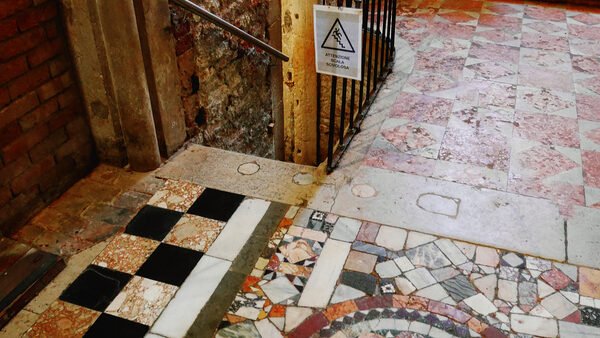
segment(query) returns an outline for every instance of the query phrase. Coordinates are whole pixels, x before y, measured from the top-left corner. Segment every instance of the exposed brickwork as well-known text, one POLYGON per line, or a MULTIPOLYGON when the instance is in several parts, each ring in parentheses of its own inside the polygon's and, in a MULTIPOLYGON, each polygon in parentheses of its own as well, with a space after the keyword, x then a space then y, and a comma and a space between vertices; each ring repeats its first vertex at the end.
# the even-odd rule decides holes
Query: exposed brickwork
POLYGON ((75 81, 67 45, 67 40, 60 15, 58 0, 0 0, 0 231, 5 234, 14 231, 44 206, 51 202, 80 178, 89 172, 95 163, 93 142, 81 103, 79 91, 75 81))
MULTIPOLYGON (((188 136, 193 137, 195 142, 224 149, 266 157, 272 157, 274 149, 271 130, 272 116, 271 87, 269 70, 270 58, 264 53, 219 28, 172 5, 171 15, 182 88, 182 99, 185 113, 188 136)), ((205 8, 253 35, 267 41, 269 0, 215 2, 203 0, 197 2, 205 8)))

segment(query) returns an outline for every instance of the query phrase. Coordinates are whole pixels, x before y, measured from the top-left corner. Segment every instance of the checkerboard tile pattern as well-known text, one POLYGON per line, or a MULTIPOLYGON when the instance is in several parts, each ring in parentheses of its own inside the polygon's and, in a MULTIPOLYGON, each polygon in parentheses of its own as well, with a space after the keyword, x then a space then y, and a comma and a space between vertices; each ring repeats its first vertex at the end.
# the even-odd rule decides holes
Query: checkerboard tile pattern
POLYGON ((245 196, 202 187, 186 182, 168 181, 163 189, 156 193, 127 226, 124 232, 114 238, 111 242, 61 295, 59 299, 48 309, 28 332, 29 337, 79 336, 92 337, 108 337, 117 334, 124 337, 144 337, 219 235, 243 201, 245 196))

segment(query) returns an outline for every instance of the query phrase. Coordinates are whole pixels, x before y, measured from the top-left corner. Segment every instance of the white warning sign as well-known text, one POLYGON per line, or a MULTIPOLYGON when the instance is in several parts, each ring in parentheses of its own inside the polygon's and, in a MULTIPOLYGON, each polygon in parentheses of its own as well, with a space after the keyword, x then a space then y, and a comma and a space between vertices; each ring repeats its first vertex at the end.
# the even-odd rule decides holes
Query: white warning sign
POLYGON ((314 5, 314 28, 317 72, 356 80, 361 80, 362 49, 362 9, 314 5))

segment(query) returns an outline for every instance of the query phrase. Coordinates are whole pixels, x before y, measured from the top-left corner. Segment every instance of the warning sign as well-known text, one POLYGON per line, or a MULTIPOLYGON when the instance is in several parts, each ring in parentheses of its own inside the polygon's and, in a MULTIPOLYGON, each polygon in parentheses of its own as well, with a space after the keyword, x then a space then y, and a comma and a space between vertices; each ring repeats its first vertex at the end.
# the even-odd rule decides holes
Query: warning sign
POLYGON ((315 5, 314 8, 316 64, 318 73, 331 75, 358 80, 361 80, 362 48, 362 10, 360 9, 315 5))

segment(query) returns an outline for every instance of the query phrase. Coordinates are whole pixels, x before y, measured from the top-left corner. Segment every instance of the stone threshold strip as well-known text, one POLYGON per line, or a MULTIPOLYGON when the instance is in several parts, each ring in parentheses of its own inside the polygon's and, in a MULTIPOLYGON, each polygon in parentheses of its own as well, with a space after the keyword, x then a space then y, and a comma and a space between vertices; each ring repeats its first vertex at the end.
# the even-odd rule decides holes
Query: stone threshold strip
POLYGON ((183 337, 192 329, 205 335, 214 332, 223 313, 271 235, 288 211, 289 206, 203 187, 187 182, 169 180, 127 226, 125 232, 115 237, 111 242, 45 312, 25 334, 29 337, 55 337, 64 336, 107 337, 116 335, 130 337, 183 337), (226 293, 215 296, 215 291, 230 288, 230 298, 223 302, 219 301, 226 293), (216 319, 211 319, 218 312, 216 319))
POLYGON ((467 243, 302 208, 292 222, 282 222, 229 307, 216 337, 352 337, 365 335, 371 337, 403 336, 430 337, 600 337, 600 270, 559 263, 507 251, 467 243))

